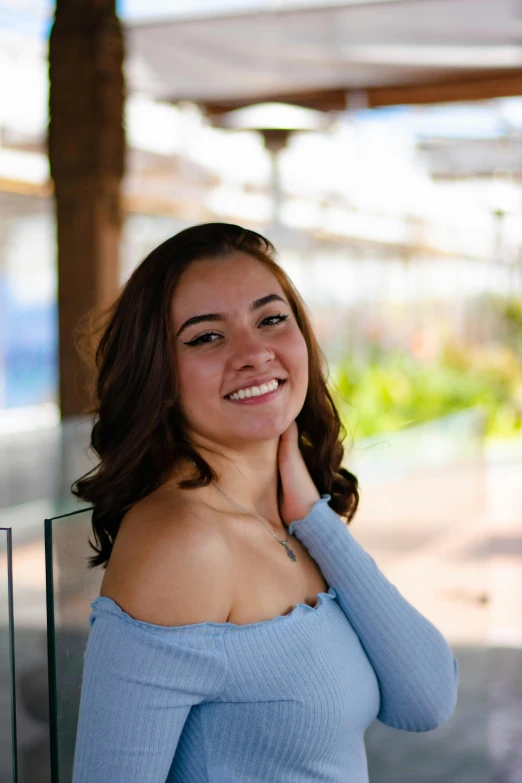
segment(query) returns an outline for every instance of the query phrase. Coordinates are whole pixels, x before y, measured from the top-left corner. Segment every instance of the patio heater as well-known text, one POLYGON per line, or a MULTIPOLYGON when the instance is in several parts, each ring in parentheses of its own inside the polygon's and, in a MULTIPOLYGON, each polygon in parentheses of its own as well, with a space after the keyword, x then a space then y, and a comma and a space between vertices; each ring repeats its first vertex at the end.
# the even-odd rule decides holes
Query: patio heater
POLYGON ((238 109, 219 115, 207 115, 215 126, 234 131, 254 130, 262 135, 265 147, 269 153, 271 162, 271 175, 270 186, 272 211, 270 231, 274 238, 281 237, 286 231, 281 218, 281 211, 283 196, 280 168, 280 155, 287 146, 291 135, 296 133, 328 131, 336 118, 335 114, 330 115, 323 112, 280 103, 262 103, 238 109))

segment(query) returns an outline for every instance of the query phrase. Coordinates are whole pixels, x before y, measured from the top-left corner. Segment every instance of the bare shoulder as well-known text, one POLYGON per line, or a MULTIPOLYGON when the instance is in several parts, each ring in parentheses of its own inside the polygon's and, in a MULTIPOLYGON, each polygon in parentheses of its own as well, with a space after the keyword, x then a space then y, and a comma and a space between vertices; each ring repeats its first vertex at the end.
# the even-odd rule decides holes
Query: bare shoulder
POLYGON ((163 498, 146 499, 135 505, 125 516, 121 524, 102 583, 100 594, 111 598, 126 612, 136 619, 163 626, 177 626, 205 622, 225 622, 231 610, 232 596, 231 555, 224 536, 219 526, 196 506, 171 497, 167 501, 163 498))

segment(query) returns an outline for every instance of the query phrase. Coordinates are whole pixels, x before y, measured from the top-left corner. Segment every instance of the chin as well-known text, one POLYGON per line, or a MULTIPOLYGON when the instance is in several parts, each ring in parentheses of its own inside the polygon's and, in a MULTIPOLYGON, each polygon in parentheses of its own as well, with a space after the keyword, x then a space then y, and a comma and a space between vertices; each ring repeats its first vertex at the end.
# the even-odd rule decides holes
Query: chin
POLYGON ((278 439, 291 422, 286 423, 286 416, 284 421, 274 420, 270 422, 265 422, 259 421, 251 423, 251 426, 233 427, 223 434, 224 440, 263 441, 269 441, 278 439))

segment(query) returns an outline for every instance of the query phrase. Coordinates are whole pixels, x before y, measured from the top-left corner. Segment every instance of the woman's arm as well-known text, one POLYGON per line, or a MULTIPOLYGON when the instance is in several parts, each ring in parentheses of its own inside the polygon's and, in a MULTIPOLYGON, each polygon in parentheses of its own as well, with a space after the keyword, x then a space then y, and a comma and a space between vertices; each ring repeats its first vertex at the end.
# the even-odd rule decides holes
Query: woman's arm
POLYGON ((92 604, 95 608, 85 654, 72 783, 165 783, 183 727, 192 706, 216 698, 224 686, 226 675, 226 657, 223 642, 223 629, 212 625, 172 628, 147 629, 144 623, 132 620, 109 598, 101 596, 92 604))
POLYGON ((456 706, 458 683, 458 662, 446 640, 439 630, 408 602, 379 569, 374 559, 368 554, 354 537, 347 526, 328 504, 331 496, 327 494, 315 502, 310 513, 304 518, 291 522, 289 529, 306 547, 319 566, 327 582, 336 590, 341 607, 358 636, 378 678, 381 694, 381 706, 377 719, 392 727, 415 732, 429 731, 442 725, 452 714, 456 706))
POLYGON ((149 506, 146 512, 137 510, 118 534, 101 595, 92 603, 91 628, 86 648, 72 783, 165 783, 184 724, 193 705, 216 698, 224 687, 227 666, 223 637, 225 626, 217 625, 229 612, 230 578, 227 574, 227 550, 220 537, 180 512, 172 520, 161 508, 155 514, 149 506))

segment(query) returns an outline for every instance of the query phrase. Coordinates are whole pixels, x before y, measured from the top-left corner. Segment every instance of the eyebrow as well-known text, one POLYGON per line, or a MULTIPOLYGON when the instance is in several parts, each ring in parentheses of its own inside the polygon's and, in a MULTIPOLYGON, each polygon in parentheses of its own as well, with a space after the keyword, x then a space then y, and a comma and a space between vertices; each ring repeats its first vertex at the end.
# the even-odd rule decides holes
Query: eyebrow
MULTIPOLYGON (((185 321, 176 334, 176 339, 188 326, 205 321, 226 321, 228 316, 224 313, 207 313, 209 314, 204 314, 193 316, 185 321)), ((280 295, 272 293, 255 300, 251 304, 248 311, 253 312, 272 301, 279 301, 288 304, 280 295)))

